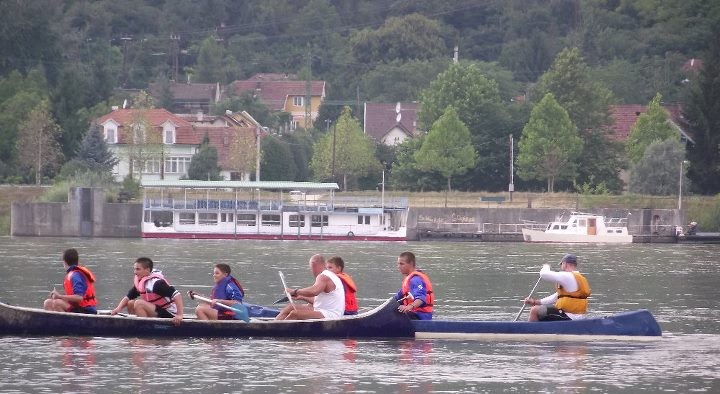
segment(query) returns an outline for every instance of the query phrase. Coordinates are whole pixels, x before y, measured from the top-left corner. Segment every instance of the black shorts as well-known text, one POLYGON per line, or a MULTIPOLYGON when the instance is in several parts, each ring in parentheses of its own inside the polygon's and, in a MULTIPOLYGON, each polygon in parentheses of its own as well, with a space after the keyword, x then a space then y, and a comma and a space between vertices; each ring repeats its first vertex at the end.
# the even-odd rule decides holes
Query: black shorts
POLYGON ((547 306, 543 305, 538 311, 538 319, 541 321, 558 321, 573 320, 568 316, 563 311, 556 308, 552 306, 547 306))
POLYGON ((159 318, 172 318, 176 316, 170 312, 166 309, 156 305, 155 308, 156 313, 159 318))

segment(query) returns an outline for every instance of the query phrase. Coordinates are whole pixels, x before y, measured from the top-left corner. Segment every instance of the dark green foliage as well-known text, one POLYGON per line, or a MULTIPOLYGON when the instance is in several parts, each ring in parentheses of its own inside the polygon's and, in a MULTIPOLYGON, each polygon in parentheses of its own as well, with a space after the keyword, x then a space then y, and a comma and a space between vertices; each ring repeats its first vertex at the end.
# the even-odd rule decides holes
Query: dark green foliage
POLYGON ((192 156, 188 171, 188 179, 195 180, 221 180, 220 171, 218 164, 218 154, 216 148, 209 145, 209 136, 205 134, 203 141, 198 151, 192 156))
POLYGON ((98 125, 93 125, 88 131, 82 141, 79 149, 77 153, 77 160, 86 165, 88 169, 104 172, 111 172, 114 166, 117 164, 118 160, 109 149, 104 137, 102 127, 98 125))
MULTIPOLYGON (((629 185, 629 192, 640 194, 661 195, 677 195, 679 190, 680 174, 680 169, 681 163, 684 159, 685 154, 682 144, 675 138, 670 138, 664 141, 657 141, 650 144, 647 148, 642 158, 637 164, 632 167, 629 185)), ((688 190, 690 186, 685 174, 688 166, 684 166, 684 170, 682 175, 684 178, 684 190, 688 190)))
POLYGON ((261 171, 261 180, 266 181, 288 181, 296 179, 296 167, 293 155, 287 144, 276 137, 271 135, 267 137, 262 141, 261 171))

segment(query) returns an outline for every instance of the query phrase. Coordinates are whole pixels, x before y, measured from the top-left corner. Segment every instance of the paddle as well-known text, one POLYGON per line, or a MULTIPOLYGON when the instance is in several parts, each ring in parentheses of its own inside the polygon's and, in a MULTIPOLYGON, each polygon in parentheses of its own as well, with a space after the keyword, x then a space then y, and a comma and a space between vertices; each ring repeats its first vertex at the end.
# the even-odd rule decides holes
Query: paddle
POLYGON ((288 302, 289 300, 287 296, 284 296, 273 302, 273 305, 277 304, 282 303, 288 302))
MULTIPOLYGON (((539 284, 541 280, 539 277, 536 283, 533 287, 527 298, 530 298, 536 289, 539 284)), ((517 315, 513 321, 517 321, 518 319, 521 315, 524 310, 526 305, 523 299, 523 304, 520 310, 517 315)))
POLYGON ((284 275, 282 271, 278 271, 283 285, 283 290, 288 300, 294 309, 296 310, 295 304, 292 298, 288 292, 287 291, 288 286, 287 286, 284 275))
MULTIPOLYGON (((228 310, 232 311, 238 319, 247 322, 251 321, 250 320, 247 309, 241 302, 232 306, 226 305, 216 301, 215 305, 228 310)), ((196 299, 207 303, 212 305, 212 300, 197 294, 190 290, 187 295, 194 300, 196 299)))

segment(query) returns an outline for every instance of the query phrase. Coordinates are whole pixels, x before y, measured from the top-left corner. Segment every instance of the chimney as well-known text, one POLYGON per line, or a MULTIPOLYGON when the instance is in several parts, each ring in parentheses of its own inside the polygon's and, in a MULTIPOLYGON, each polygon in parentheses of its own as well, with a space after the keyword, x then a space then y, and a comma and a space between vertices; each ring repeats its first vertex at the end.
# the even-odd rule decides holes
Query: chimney
POLYGON ((119 109, 119 106, 112 106, 111 109, 113 111, 115 111, 119 109))
POLYGON ((204 120, 204 115, 202 111, 203 110, 199 110, 197 113, 197 119, 200 123, 201 122, 204 120))

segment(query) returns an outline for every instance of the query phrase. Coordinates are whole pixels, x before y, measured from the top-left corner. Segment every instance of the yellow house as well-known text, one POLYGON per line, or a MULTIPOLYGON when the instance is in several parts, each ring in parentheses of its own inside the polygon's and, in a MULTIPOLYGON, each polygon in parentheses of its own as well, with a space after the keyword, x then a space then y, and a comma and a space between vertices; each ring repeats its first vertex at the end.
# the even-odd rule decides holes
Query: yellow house
POLYGON ((270 110, 288 112, 291 116, 291 129, 308 127, 312 126, 318 115, 319 107, 325 97, 325 81, 310 81, 309 87, 307 81, 297 80, 286 74, 257 74, 247 80, 235 81, 228 85, 224 94, 239 94, 246 91, 252 91, 270 110), (309 93, 310 99, 309 112, 310 118, 306 120, 306 99, 309 93))

